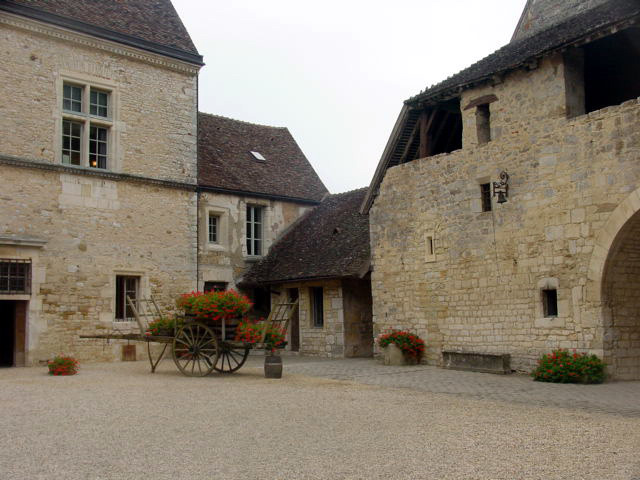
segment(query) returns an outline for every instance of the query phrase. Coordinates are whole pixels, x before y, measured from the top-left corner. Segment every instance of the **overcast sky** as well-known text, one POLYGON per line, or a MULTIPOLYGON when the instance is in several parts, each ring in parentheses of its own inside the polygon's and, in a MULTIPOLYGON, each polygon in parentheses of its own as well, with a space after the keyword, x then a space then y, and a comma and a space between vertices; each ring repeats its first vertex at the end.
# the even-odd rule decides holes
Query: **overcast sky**
POLYGON ((404 100, 481 59, 509 41, 526 0, 426 0, 366 1, 334 0, 312 1, 290 0, 172 0, 206 64, 200 73, 199 107, 202 111, 260 124, 287 126, 329 190, 336 193, 368 185, 404 100))

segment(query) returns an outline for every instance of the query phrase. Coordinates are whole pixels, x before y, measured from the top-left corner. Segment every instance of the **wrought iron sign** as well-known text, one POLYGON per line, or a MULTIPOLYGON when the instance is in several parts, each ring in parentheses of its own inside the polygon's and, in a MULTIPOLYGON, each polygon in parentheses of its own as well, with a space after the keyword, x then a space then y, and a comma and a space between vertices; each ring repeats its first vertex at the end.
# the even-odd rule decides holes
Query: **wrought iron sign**
POLYGON ((500 180, 499 182, 493 182, 493 196, 497 198, 497 203, 501 204, 507 202, 508 194, 508 186, 509 176, 506 171, 502 171, 499 176, 500 180))

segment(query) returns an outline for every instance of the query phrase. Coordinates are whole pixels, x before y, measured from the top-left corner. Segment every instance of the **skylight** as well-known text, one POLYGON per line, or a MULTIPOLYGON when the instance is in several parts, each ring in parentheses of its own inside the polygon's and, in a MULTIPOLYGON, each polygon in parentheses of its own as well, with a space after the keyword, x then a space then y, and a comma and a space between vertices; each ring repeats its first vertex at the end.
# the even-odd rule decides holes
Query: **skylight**
POLYGON ((266 161, 266 159, 261 153, 254 151, 249 152, 253 155, 256 160, 262 161, 266 161))

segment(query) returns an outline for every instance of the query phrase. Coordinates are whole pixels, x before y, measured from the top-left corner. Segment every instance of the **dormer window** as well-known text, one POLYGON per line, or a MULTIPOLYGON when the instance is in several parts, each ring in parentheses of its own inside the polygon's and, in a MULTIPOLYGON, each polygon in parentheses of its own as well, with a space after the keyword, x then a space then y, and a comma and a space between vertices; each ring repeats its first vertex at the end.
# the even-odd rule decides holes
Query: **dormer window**
POLYGON ((262 154, 256 151, 250 151, 251 154, 256 160, 264 162, 266 159, 262 154))

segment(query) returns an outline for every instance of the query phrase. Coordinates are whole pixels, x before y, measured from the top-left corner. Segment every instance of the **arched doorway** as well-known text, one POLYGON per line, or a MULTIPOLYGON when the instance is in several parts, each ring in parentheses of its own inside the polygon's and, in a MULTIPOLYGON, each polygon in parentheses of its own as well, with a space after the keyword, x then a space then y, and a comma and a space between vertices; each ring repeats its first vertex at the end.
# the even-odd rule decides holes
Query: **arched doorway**
POLYGON ((602 277, 601 291, 604 346, 611 368, 617 379, 640 380, 640 212, 635 212, 622 226, 613 241, 606 260, 602 277))

